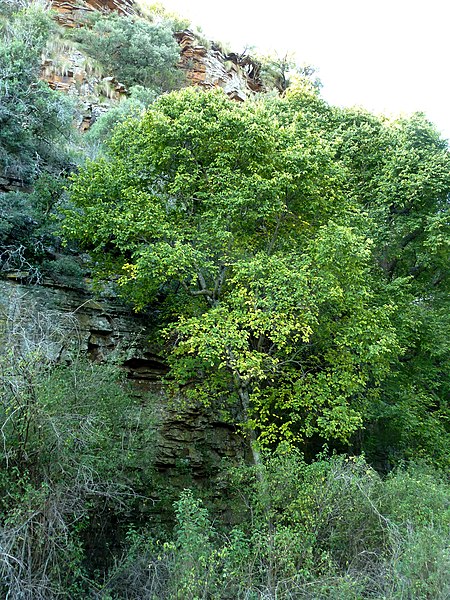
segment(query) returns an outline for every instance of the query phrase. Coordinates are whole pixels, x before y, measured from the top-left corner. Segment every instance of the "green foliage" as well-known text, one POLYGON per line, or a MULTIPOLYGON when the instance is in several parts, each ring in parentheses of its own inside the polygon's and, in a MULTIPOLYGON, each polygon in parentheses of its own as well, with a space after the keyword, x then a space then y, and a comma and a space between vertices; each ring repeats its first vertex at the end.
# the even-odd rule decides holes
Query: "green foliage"
POLYGON ((152 22, 158 22, 162 20, 175 32, 186 29, 192 29, 192 25, 188 19, 179 15, 179 14, 168 10, 159 2, 150 3, 144 1, 142 2, 138 2, 143 15, 152 22))
POLYGON ((343 195, 343 170, 335 163, 333 147, 318 136, 314 123, 307 129, 288 98, 276 111, 292 110, 292 118, 284 124, 263 101, 241 105, 230 102, 221 91, 203 93, 193 89, 161 97, 141 120, 133 119, 119 127, 111 140, 108 158, 87 165, 73 181, 71 196, 78 209, 66 212, 65 232, 90 250, 102 273, 119 274, 122 293, 140 309, 157 299, 164 307, 169 320, 163 333, 170 350, 171 376, 196 401, 208 402, 214 396, 226 405, 239 405, 245 426, 258 432, 262 441, 274 444, 279 438, 301 443, 317 435, 330 440, 347 440, 362 424, 365 388, 379 384, 400 349, 390 320, 396 306, 383 297, 380 302, 371 289, 371 242, 358 231, 365 218, 343 195))
POLYGON ((50 36, 57 36, 57 30, 48 12, 36 3, 22 3, 12 3, 8 20, 0 24, 0 272, 19 271, 23 279, 34 282, 42 278, 41 263, 55 253, 60 243, 54 235, 50 217, 62 194, 62 180, 67 172, 71 159, 68 145, 72 134, 73 107, 70 100, 51 90, 40 78, 41 56, 50 36))
POLYGON ((61 242, 59 237, 55 235, 54 208, 62 201, 63 193, 63 179, 43 172, 36 181, 32 191, 27 192, 21 191, 0 193, 0 273, 15 271, 22 273, 22 278, 30 282, 40 281, 45 273, 49 271, 58 272, 58 266, 51 264, 57 251, 61 251, 61 242))
POLYGON ((102 65, 105 71, 105 75, 112 75, 127 86, 140 85, 161 92, 178 87, 181 82, 181 73, 174 68, 179 56, 178 46, 173 36, 172 31, 167 22, 151 23, 141 18, 134 18, 121 16, 116 13, 112 13, 106 16, 98 14, 92 25, 75 30, 73 34, 83 50, 102 65))
MULTIPOLYGON (((307 464, 299 454, 282 451, 266 457, 257 467, 239 466, 225 471, 228 506, 235 525, 225 524, 216 518, 214 524, 203 503, 189 490, 184 490, 175 505, 177 519, 172 542, 149 540, 148 534, 134 532, 129 556, 134 559, 122 562, 122 575, 145 583, 145 597, 163 599, 181 598, 226 600, 250 598, 254 599, 359 600, 366 598, 383 598, 387 600, 434 598, 442 600, 447 597, 449 557, 446 548, 450 523, 448 508, 450 487, 438 472, 422 465, 395 472, 385 482, 360 458, 333 457, 307 464)), ((113 576, 105 590, 120 597, 124 589, 113 576)), ((144 597, 130 593, 129 598, 144 597)))
POLYGON ((329 572, 343 570, 359 557, 361 552, 376 553, 383 547, 386 535, 383 531, 374 501, 380 481, 376 474, 361 460, 352 461, 341 459, 322 461, 307 465, 300 455, 282 452, 266 459, 263 466, 250 470, 240 468, 232 472, 232 483, 237 493, 242 494, 252 516, 252 525, 248 520, 246 531, 250 547, 256 554, 252 564, 258 565, 258 579, 263 580, 268 589, 276 587, 278 581, 299 579, 305 581, 329 572))
POLYGON ((370 407, 373 428, 367 431, 367 448, 373 458, 389 464, 402 457, 430 456, 445 469, 449 466, 448 393, 449 347, 448 342, 450 329, 448 300, 449 296, 448 262, 450 258, 448 243, 450 176, 450 158, 446 142, 441 139, 433 126, 419 113, 408 119, 390 121, 359 111, 336 111, 333 128, 338 134, 338 154, 349 170, 349 192, 356 197, 370 217, 369 234, 374 241, 374 257, 381 276, 377 294, 389 294, 403 309, 397 313, 394 323, 400 344, 404 349, 402 359, 382 387, 378 402, 370 407))
POLYGON ((88 144, 97 145, 99 152, 105 151, 104 145, 112 136, 115 127, 128 119, 139 118, 145 111, 155 100, 157 96, 155 92, 141 86, 135 86, 130 89, 130 94, 127 98, 111 108, 105 113, 101 115, 89 129, 85 136, 85 141, 88 144))
POLYGON ((1 592, 12 597, 45 600, 52 598, 85 598, 96 566, 104 564, 95 553, 91 554, 89 564, 85 562, 86 549, 95 544, 104 556, 114 530, 116 541, 121 539, 116 524, 120 514, 123 528, 127 528, 131 514, 140 514, 148 500, 146 496, 151 476, 149 449, 153 444, 153 420, 151 405, 143 406, 127 391, 122 373, 113 365, 93 365, 77 359, 67 366, 55 366, 55 358, 64 351, 68 360, 67 333, 73 325, 70 317, 56 319, 54 314, 29 313, 17 302, 17 314, 3 320, 0 360, 0 427, 2 440, 0 455, 0 554, 1 592))
POLYGON ((254 465, 229 468, 219 487, 227 501, 227 516, 200 500, 198 491, 185 489, 174 503, 174 534, 153 515, 172 502, 173 488, 161 493, 151 465, 155 438, 152 402, 134 397, 114 364, 90 365, 69 351, 65 342, 73 321, 55 322, 53 313, 28 315, 17 301, 15 319, 2 318, 0 357, 0 595, 28 600, 73 599, 258 599, 361 600, 365 598, 444 600, 450 596, 448 540, 450 524, 448 479, 428 464, 449 467, 449 231, 450 157, 447 145, 422 114, 391 121, 359 110, 330 108, 319 96, 319 83, 308 66, 294 73, 292 60, 267 59, 262 66, 266 85, 284 94, 241 104, 230 102, 222 92, 189 89, 155 99, 158 93, 181 86, 174 67, 179 55, 171 30, 185 25, 159 7, 150 8, 150 20, 99 14, 72 34, 103 71, 130 85, 131 96, 99 119, 84 140, 96 161, 88 162, 72 180, 70 208, 62 186, 69 163, 67 144, 72 105, 39 80, 41 55, 56 28, 47 12, 31 2, 0 1, 0 187, 0 271, 19 271, 19 277, 35 282, 51 272, 58 281, 82 276, 79 259, 62 255, 52 219, 60 204, 65 204, 64 233, 90 252, 97 278, 116 278, 121 295, 141 311, 151 307, 155 336, 171 368, 166 387, 179 401, 219 405, 225 418, 239 424, 251 441, 254 465), (326 439, 333 447, 364 451, 369 458, 316 456, 326 439), (384 480, 368 463, 390 473, 384 480), (153 510, 148 495, 161 498, 153 510), (274 447, 283 442, 272 455, 260 447, 274 447), (27 184, 26 191, 6 191, 27 184))
POLYGON ((43 169, 51 168, 62 171, 66 162, 64 131, 69 138, 73 109, 70 101, 48 88, 47 84, 39 80, 41 64, 41 54, 50 35, 54 34, 54 26, 48 13, 34 4, 27 8, 12 15, 8 21, 0 26, 0 176, 17 183, 28 183, 38 176, 43 169))
POLYGON ((192 600, 203 597, 207 593, 214 588, 214 581, 217 575, 215 571, 216 565, 214 558, 212 540, 213 530, 209 520, 208 512, 199 499, 194 498, 191 490, 184 490, 175 505, 175 511, 177 523, 174 543, 165 547, 174 551, 174 561, 170 571, 174 582, 173 598, 192 600))
POLYGON ((61 256, 53 261, 44 262, 42 266, 44 270, 45 270, 51 274, 64 277, 74 278, 76 283, 80 283, 82 279, 84 272, 79 260, 74 257, 66 256, 61 256))
POLYGON ((258 57, 261 64, 261 78, 265 86, 268 91, 275 90, 282 94, 294 84, 298 84, 302 81, 313 89, 320 90, 321 84, 319 79, 315 77, 316 69, 309 65, 299 66, 292 55, 287 54, 283 57, 270 55, 258 57))

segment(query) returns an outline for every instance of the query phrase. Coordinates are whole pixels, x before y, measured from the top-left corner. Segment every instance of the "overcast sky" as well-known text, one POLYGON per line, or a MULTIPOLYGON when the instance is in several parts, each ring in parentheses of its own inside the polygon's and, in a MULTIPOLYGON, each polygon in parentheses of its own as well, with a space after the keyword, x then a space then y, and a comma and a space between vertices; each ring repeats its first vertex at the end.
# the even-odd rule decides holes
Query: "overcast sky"
POLYGON ((274 0, 270 2, 250 0, 223 0, 219 2, 204 0, 162 0, 163 6, 191 19, 194 24, 200 26, 208 38, 230 43, 233 50, 239 51, 248 46, 254 46, 260 52, 277 52, 281 57, 288 51, 295 52, 298 62, 315 65, 323 85, 322 95, 331 103, 347 106, 360 105, 373 111, 394 114, 422 111, 436 124, 445 137, 450 138, 450 83, 449 58, 450 0, 314 0, 274 0))

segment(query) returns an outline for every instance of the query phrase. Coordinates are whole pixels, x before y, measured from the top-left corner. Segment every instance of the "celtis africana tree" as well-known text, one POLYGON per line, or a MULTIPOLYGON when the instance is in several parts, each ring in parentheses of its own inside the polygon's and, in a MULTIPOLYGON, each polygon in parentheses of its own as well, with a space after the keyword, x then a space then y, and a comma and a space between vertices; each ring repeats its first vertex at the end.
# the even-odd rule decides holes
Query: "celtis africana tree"
POLYGON ((87 165, 73 180, 72 197, 77 209, 66 213, 65 234, 76 237, 89 249, 103 274, 120 274, 121 291, 139 310, 157 301, 161 311, 161 339, 165 339, 173 379, 190 396, 207 403, 215 396, 226 405, 239 405, 243 422, 251 433, 270 443, 282 439, 302 442, 316 435, 332 440, 346 440, 361 426, 369 389, 376 390, 400 351, 392 320, 396 306, 374 293, 372 281, 372 242, 364 233, 366 217, 350 194, 346 194, 346 170, 335 159, 335 150, 313 123, 307 129, 296 113, 295 96, 268 106, 263 102, 233 103, 220 91, 206 93, 190 89, 160 98, 142 120, 130 120, 118 128, 110 144, 109 157, 87 165), (292 114, 286 122, 276 116, 288 109, 292 114))

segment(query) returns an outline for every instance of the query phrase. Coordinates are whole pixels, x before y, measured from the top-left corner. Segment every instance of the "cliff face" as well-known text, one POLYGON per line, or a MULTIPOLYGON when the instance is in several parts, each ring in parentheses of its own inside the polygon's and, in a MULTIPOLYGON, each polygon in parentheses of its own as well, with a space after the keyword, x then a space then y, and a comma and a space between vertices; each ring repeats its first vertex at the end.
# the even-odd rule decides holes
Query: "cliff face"
MULTIPOLYGON (((44 59, 41 78, 46 81, 52 89, 67 93, 77 98, 80 110, 77 125, 81 131, 87 130, 93 122, 115 102, 119 101, 127 95, 126 87, 114 78, 114 72, 105 77, 93 72, 85 55, 69 44, 62 44, 51 49, 44 59)), ((234 53, 224 54, 221 49, 214 45, 209 49, 199 44, 194 34, 187 29, 174 34, 180 46, 180 58, 178 67, 185 72, 188 84, 207 88, 220 87, 234 100, 243 101, 255 93, 265 91, 260 77, 260 65, 247 56, 240 56, 234 53)), ((135 4, 130 0, 52 0, 52 7, 56 13, 56 19, 63 27, 72 28, 79 27, 88 15, 96 11, 106 13, 112 11, 128 16, 138 15, 139 11, 135 4)))
POLYGON ((56 12, 56 20, 65 27, 78 27, 80 22, 90 13, 94 11, 107 12, 114 11, 120 14, 131 16, 138 12, 132 0, 51 0, 52 9, 56 12))
MULTIPOLYGON (((72 45, 67 43, 59 43, 50 48, 43 61, 41 78, 48 83, 52 89, 66 93, 78 99, 79 112, 76 125, 82 131, 87 130, 90 126, 100 115, 108 110, 112 103, 117 102, 127 95, 127 91, 124 85, 117 81, 112 74, 104 76, 94 72, 86 56, 72 45)), ((55 13, 55 20, 64 27, 69 28, 80 27, 89 15, 96 11, 106 13, 113 11, 123 15, 130 16, 137 14, 137 10, 132 0, 52 0, 51 5, 55 13)))
POLYGON ((209 49, 197 43, 195 36, 190 30, 176 32, 175 36, 180 46, 180 61, 178 66, 185 71, 188 82, 192 85, 208 88, 220 87, 234 100, 243 101, 256 92, 264 92, 264 87, 260 77, 260 65, 248 57, 240 56, 233 53, 226 55, 216 45, 209 49))
POLYGON ((119 82, 113 77, 101 77, 91 72, 85 55, 81 52, 68 45, 60 48, 56 56, 50 55, 45 58, 42 67, 42 77, 52 89, 69 94, 77 99, 78 113, 76 125, 79 130, 86 131, 99 116, 110 109, 111 103, 118 102, 128 94, 124 85, 119 82), (102 100, 102 96, 107 98, 107 101, 102 100))
POLYGON ((161 378, 167 373, 167 367, 161 359, 151 348, 148 342, 149 334, 144 319, 133 314, 129 308, 113 297, 95 299, 87 289, 78 289, 60 285, 48 281, 41 285, 24 285, 11 274, 9 280, 0 280, 0 343, 10 325, 19 328, 28 344, 37 342, 50 360, 57 362, 69 362, 73 353, 82 353, 98 363, 113 355, 125 371, 142 402, 150 402, 155 415, 156 447, 154 451, 154 465, 160 471, 168 475, 181 463, 191 471, 195 478, 207 478, 217 468, 221 458, 242 456, 244 452, 243 442, 231 426, 224 422, 215 414, 198 407, 187 406, 182 402, 170 402, 162 390, 161 378))

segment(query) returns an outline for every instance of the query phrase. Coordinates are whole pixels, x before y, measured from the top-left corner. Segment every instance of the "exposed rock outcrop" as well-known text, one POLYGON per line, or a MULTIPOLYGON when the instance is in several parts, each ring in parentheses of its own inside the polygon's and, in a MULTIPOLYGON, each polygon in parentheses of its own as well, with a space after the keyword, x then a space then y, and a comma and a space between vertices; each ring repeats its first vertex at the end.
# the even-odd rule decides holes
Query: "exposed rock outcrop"
POLYGON ((179 68, 183 69, 190 84, 207 88, 220 87, 233 99, 243 101, 251 94, 264 91, 264 87, 260 75, 260 64, 247 56, 241 56, 234 53, 224 54, 219 47, 213 45, 210 49, 198 44, 195 35, 189 30, 176 32, 175 36, 180 46, 180 55, 179 68))
MULTIPOLYGON (((105 76, 93 69, 87 56, 80 51, 73 44, 61 41, 53 46, 43 59, 41 78, 48 83, 51 88, 68 94, 78 99, 78 106, 79 112, 76 125, 82 131, 87 130, 99 116, 108 110, 113 102, 117 102, 127 95, 127 88, 111 74, 105 76)), ((132 16, 138 13, 137 8, 132 0, 52 0, 51 5, 56 14, 55 19, 62 26, 68 28, 74 28, 82 26, 89 14, 96 12, 107 13, 113 11, 123 15, 132 16)))
POLYGON ((129 16, 137 14, 137 8, 132 0, 51 0, 52 9, 57 13, 56 19, 62 26, 71 28, 75 27, 79 27, 80 22, 84 20, 88 14, 94 11, 108 12, 113 11, 129 16))
POLYGON ((117 102, 128 94, 126 87, 111 76, 104 77, 92 72, 89 66, 89 62, 84 54, 70 45, 61 46, 56 57, 47 56, 43 63, 41 76, 49 85, 52 89, 66 93, 78 100, 78 115, 76 124, 79 130, 86 131, 100 115, 108 111, 112 103, 117 102), (107 101, 101 101, 104 96, 107 101))
MULTIPOLYGON (((45 57, 42 69, 42 77, 52 89, 64 92, 78 98, 80 109, 77 126, 82 132, 88 129, 100 114, 107 111, 112 103, 119 101, 127 95, 127 89, 110 74, 105 77, 91 70, 88 58, 73 46, 63 43, 58 47, 54 47, 51 53, 45 57)), ((233 53, 225 54, 219 46, 213 44, 210 49, 198 43, 195 34, 187 29, 174 34, 180 46, 180 59, 177 66, 185 72, 188 84, 207 88, 220 87, 234 100, 243 101, 255 93, 264 91, 264 86, 260 77, 260 64, 249 56, 233 53)), ((56 19, 62 26, 70 28, 80 27, 89 15, 96 11, 105 12, 113 11, 130 16, 137 15, 139 11, 131 0, 52 0, 52 7, 56 12, 56 19)))
POLYGON ((95 298, 87 289, 77 289, 53 283, 49 281, 42 285, 25 285, 21 283, 20 274, 13 275, 7 280, 0 280, 0 343, 5 343, 5 333, 13 322, 28 343, 39 343, 51 360, 62 362, 69 361, 74 352, 82 353, 99 362, 114 354, 127 373, 128 378, 132 380, 137 394, 142 397, 142 402, 152 402, 155 418, 156 448, 152 448, 155 467, 162 472, 169 473, 181 463, 197 478, 208 477, 223 457, 235 457, 244 455, 244 444, 232 426, 224 422, 212 411, 190 406, 181 400, 176 403, 168 400, 162 389, 161 379, 167 372, 167 367, 158 355, 153 351, 148 341, 149 335, 144 318, 133 314, 129 308, 114 297, 95 298))

